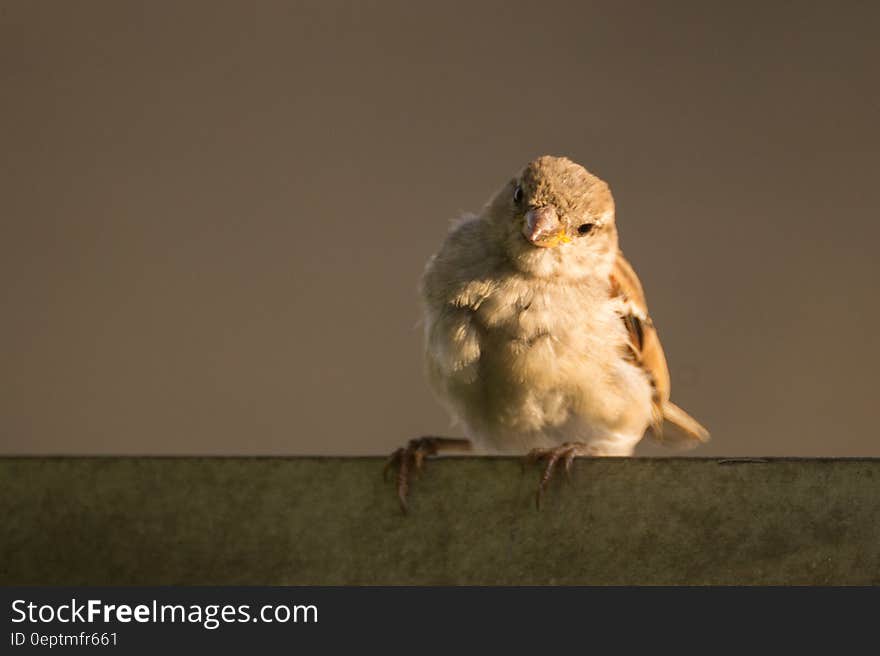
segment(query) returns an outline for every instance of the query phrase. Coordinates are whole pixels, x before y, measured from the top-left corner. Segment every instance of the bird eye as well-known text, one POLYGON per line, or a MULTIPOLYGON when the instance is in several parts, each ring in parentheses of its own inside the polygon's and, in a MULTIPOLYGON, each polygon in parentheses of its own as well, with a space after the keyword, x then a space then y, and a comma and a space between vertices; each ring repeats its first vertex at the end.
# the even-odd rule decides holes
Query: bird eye
POLYGON ((518 205, 522 203, 523 197, 523 191, 521 186, 517 185, 514 191, 513 195, 513 199, 514 203, 518 205))
POLYGON ((590 233, 594 226, 594 224, 590 223, 583 223, 578 228, 578 233, 582 235, 586 235, 590 233))

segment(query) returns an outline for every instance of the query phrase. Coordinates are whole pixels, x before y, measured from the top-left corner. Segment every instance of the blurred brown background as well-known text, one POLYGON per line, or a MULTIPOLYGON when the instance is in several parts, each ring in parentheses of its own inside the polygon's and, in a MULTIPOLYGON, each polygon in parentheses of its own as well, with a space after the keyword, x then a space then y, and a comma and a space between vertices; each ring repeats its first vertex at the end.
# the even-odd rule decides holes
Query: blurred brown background
POLYGON ((878 363, 877 244, 880 237, 880 53, 877 5, 785 3, 625 3, 161 2, 17 2, 0 3, 0 299, 0 436, 3 453, 379 454, 420 433, 450 433, 448 420, 422 381, 417 278, 455 214, 478 207, 530 158, 545 153, 569 155, 609 181, 615 191, 622 245, 642 277, 671 363, 674 398, 714 430, 714 442, 691 455, 880 455, 875 418, 878 363))

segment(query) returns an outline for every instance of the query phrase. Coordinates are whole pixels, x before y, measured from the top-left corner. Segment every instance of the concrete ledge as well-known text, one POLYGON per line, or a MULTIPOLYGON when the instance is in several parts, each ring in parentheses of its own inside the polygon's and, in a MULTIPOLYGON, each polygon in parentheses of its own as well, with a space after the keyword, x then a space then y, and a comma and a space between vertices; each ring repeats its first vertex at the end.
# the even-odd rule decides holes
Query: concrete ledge
POLYGON ((390 484, 382 482, 380 458, 8 458, 0 459, 0 584, 514 584, 880 584, 880 460, 773 459, 763 462, 727 464, 715 459, 601 459, 576 461, 572 483, 554 482, 539 513, 532 502, 537 470, 522 472, 519 460, 504 458, 450 458, 431 462, 415 489, 410 516, 401 516, 390 484))

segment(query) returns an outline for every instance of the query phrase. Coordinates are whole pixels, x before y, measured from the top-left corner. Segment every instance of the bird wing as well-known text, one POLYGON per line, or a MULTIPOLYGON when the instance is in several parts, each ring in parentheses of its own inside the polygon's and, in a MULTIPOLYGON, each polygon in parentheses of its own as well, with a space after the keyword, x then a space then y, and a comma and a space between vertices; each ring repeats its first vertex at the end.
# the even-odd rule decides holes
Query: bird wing
POLYGON ((670 377, 667 363, 657 331, 649 315, 644 291, 636 272, 619 250, 610 277, 611 295, 621 302, 621 316, 628 333, 627 357, 645 372, 653 388, 652 411, 652 431, 655 437, 662 437, 664 421, 683 432, 687 438, 705 442, 709 436, 708 431, 683 410, 670 401, 670 377))

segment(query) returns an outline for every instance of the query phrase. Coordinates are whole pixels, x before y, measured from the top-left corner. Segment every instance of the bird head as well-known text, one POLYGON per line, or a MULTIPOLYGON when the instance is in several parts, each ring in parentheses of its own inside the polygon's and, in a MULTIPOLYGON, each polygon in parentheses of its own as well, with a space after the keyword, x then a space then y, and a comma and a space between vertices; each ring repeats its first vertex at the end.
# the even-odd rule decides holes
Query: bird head
POLYGON ((614 214, 614 202, 607 184, 578 164, 564 157, 542 156, 529 163, 520 173, 503 187, 488 206, 489 219, 498 230, 508 256, 518 268, 533 275, 575 277, 596 273, 603 275, 611 268, 617 247, 617 236, 614 214))

